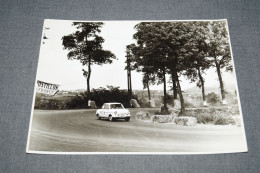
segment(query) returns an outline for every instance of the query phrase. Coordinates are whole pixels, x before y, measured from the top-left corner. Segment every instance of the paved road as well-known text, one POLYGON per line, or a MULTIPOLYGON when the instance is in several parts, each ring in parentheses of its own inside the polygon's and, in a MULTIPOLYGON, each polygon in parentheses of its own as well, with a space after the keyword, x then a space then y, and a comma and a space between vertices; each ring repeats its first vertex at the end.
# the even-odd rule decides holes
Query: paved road
MULTIPOLYGON (((34 113, 29 146, 29 150, 38 151, 76 152, 220 152, 237 151, 245 148, 245 142, 242 133, 242 128, 234 126, 219 126, 199 125, 192 127, 177 126, 172 124, 162 124, 140 121, 132 117, 130 121, 118 120, 111 122, 104 120, 97 120, 95 114, 95 110, 56 110, 58 111, 35 110, 34 113)), ((130 109, 132 116, 141 109, 130 109)), ((148 109, 153 112, 154 110, 148 109)))

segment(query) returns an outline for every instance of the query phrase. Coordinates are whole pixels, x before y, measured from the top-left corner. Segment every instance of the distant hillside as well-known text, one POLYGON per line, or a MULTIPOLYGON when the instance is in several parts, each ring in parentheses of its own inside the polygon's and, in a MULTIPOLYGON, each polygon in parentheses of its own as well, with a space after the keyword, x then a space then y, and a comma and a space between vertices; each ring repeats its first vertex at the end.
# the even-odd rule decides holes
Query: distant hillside
MULTIPOLYGON (((213 85, 215 86, 205 87, 205 93, 207 94, 213 92, 217 94, 220 94, 220 87, 217 85, 213 85)), ((201 94, 202 90, 201 92, 201 88, 194 86, 196 87, 194 87, 184 90, 185 93, 192 95, 201 94)), ((234 84, 228 84, 224 85, 225 90, 228 92, 234 93, 236 89, 236 85, 234 84)))
MULTIPOLYGON (((184 93, 188 95, 201 95, 201 88, 195 86, 184 90, 183 91, 184 93)), ((207 94, 213 92, 217 94, 220 94, 220 90, 219 85, 211 85, 213 86, 205 87, 205 93, 207 94)), ((144 90, 133 90, 133 93, 137 95, 139 99, 140 98, 144 98, 148 97, 147 89, 142 89, 144 90)), ((87 90, 85 89, 79 89, 72 91, 73 90, 67 91, 60 91, 60 94, 65 95, 74 95, 77 93, 84 92, 87 90)), ((236 85, 233 83, 226 83, 224 86, 226 91, 232 93, 232 94, 234 93, 236 89, 236 85)), ((163 95, 163 90, 150 90, 151 97, 159 97, 163 95)), ((173 91, 167 90, 167 93, 171 95, 173 91)))

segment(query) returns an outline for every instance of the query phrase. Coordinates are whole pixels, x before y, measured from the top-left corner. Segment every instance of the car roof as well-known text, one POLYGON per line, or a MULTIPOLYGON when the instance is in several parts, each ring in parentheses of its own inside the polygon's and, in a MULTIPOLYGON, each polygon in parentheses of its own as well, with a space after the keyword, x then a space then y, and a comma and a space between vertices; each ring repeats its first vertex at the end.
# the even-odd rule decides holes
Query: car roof
POLYGON ((109 103, 104 103, 107 104, 122 104, 117 102, 116 102, 113 102, 109 103))

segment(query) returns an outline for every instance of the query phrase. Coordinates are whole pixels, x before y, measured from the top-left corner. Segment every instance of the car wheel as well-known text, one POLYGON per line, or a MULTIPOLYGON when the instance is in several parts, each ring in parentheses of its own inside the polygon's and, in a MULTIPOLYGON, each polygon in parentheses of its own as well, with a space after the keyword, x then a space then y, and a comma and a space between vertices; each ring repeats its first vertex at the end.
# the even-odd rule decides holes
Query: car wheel
POLYGON ((101 116, 100 118, 98 113, 97 115, 97 119, 100 120, 101 120, 101 116))
POLYGON ((112 115, 108 115, 110 116, 108 118, 110 122, 114 120, 113 119, 112 115))
POLYGON ((126 120, 124 121, 129 121, 130 119, 130 117, 128 117, 124 119, 126 120))

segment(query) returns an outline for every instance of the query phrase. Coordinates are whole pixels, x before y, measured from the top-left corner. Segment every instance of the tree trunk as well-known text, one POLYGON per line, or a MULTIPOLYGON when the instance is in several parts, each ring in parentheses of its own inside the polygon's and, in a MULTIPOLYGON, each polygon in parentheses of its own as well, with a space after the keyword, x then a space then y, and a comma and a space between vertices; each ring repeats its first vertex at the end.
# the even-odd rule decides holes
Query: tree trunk
POLYGON ((166 87, 166 78, 165 67, 163 70, 163 76, 164 90, 164 105, 162 111, 166 113, 167 112, 168 112, 167 104, 167 100, 166 96, 167 98, 166 87))
POLYGON ((176 82, 177 81, 173 80, 173 90, 174 100, 178 99, 177 98, 177 91, 176 82))
POLYGON ((147 85, 148 95, 148 99, 151 100, 150 92, 149 85, 149 80, 147 80, 147 85))
POLYGON ((197 68, 198 73, 200 82, 201 84, 202 94, 203 100, 203 104, 206 100, 205 95, 204 80, 201 74, 200 69, 201 68, 197 68))
POLYGON ((177 91, 176 80, 176 74, 175 76, 174 72, 172 72, 172 78, 173 88, 173 92, 174 100, 178 99, 177 98, 177 93, 178 95, 177 91))
POLYGON ((132 95, 132 91, 131 76, 130 65, 130 61, 128 57, 127 60, 127 75, 128 89, 128 99, 130 106, 132 106, 131 103, 132 95))
POLYGON ((87 91, 89 95, 90 93, 90 83, 91 69, 91 61, 89 57, 88 67, 88 71, 87 80, 87 91))
POLYGON ((182 92, 179 80, 178 75, 176 75, 176 80, 178 89, 178 93, 180 98, 181 106, 180 115, 185 115, 185 111, 184 100, 182 93, 182 92))
POLYGON ((215 58, 215 63, 216 67, 219 80, 221 92, 222 100, 223 102, 225 99, 225 93, 223 81, 220 69, 220 66, 216 59, 215 58))
POLYGON ((129 65, 129 73, 130 87, 130 99, 132 99, 132 87, 131 74, 131 69, 129 65))
POLYGON ((131 95, 130 91, 131 93, 130 88, 130 81, 129 68, 127 70, 127 76, 128 90, 128 100, 130 105, 131 105, 130 101, 131 103, 131 95))
POLYGON ((131 107, 132 105, 131 106, 132 93, 132 84, 131 73, 130 60, 127 56, 127 82, 128 96, 128 101, 130 105, 131 107))
POLYGON ((177 98, 177 93, 176 80, 174 73, 173 71, 172 73, 171 77, 172 75, 172 79, 173 89, 172 87, 173 93, 173 100, 174 98, 173 103, 173 108, 175 105, 175 101, 177 98))

